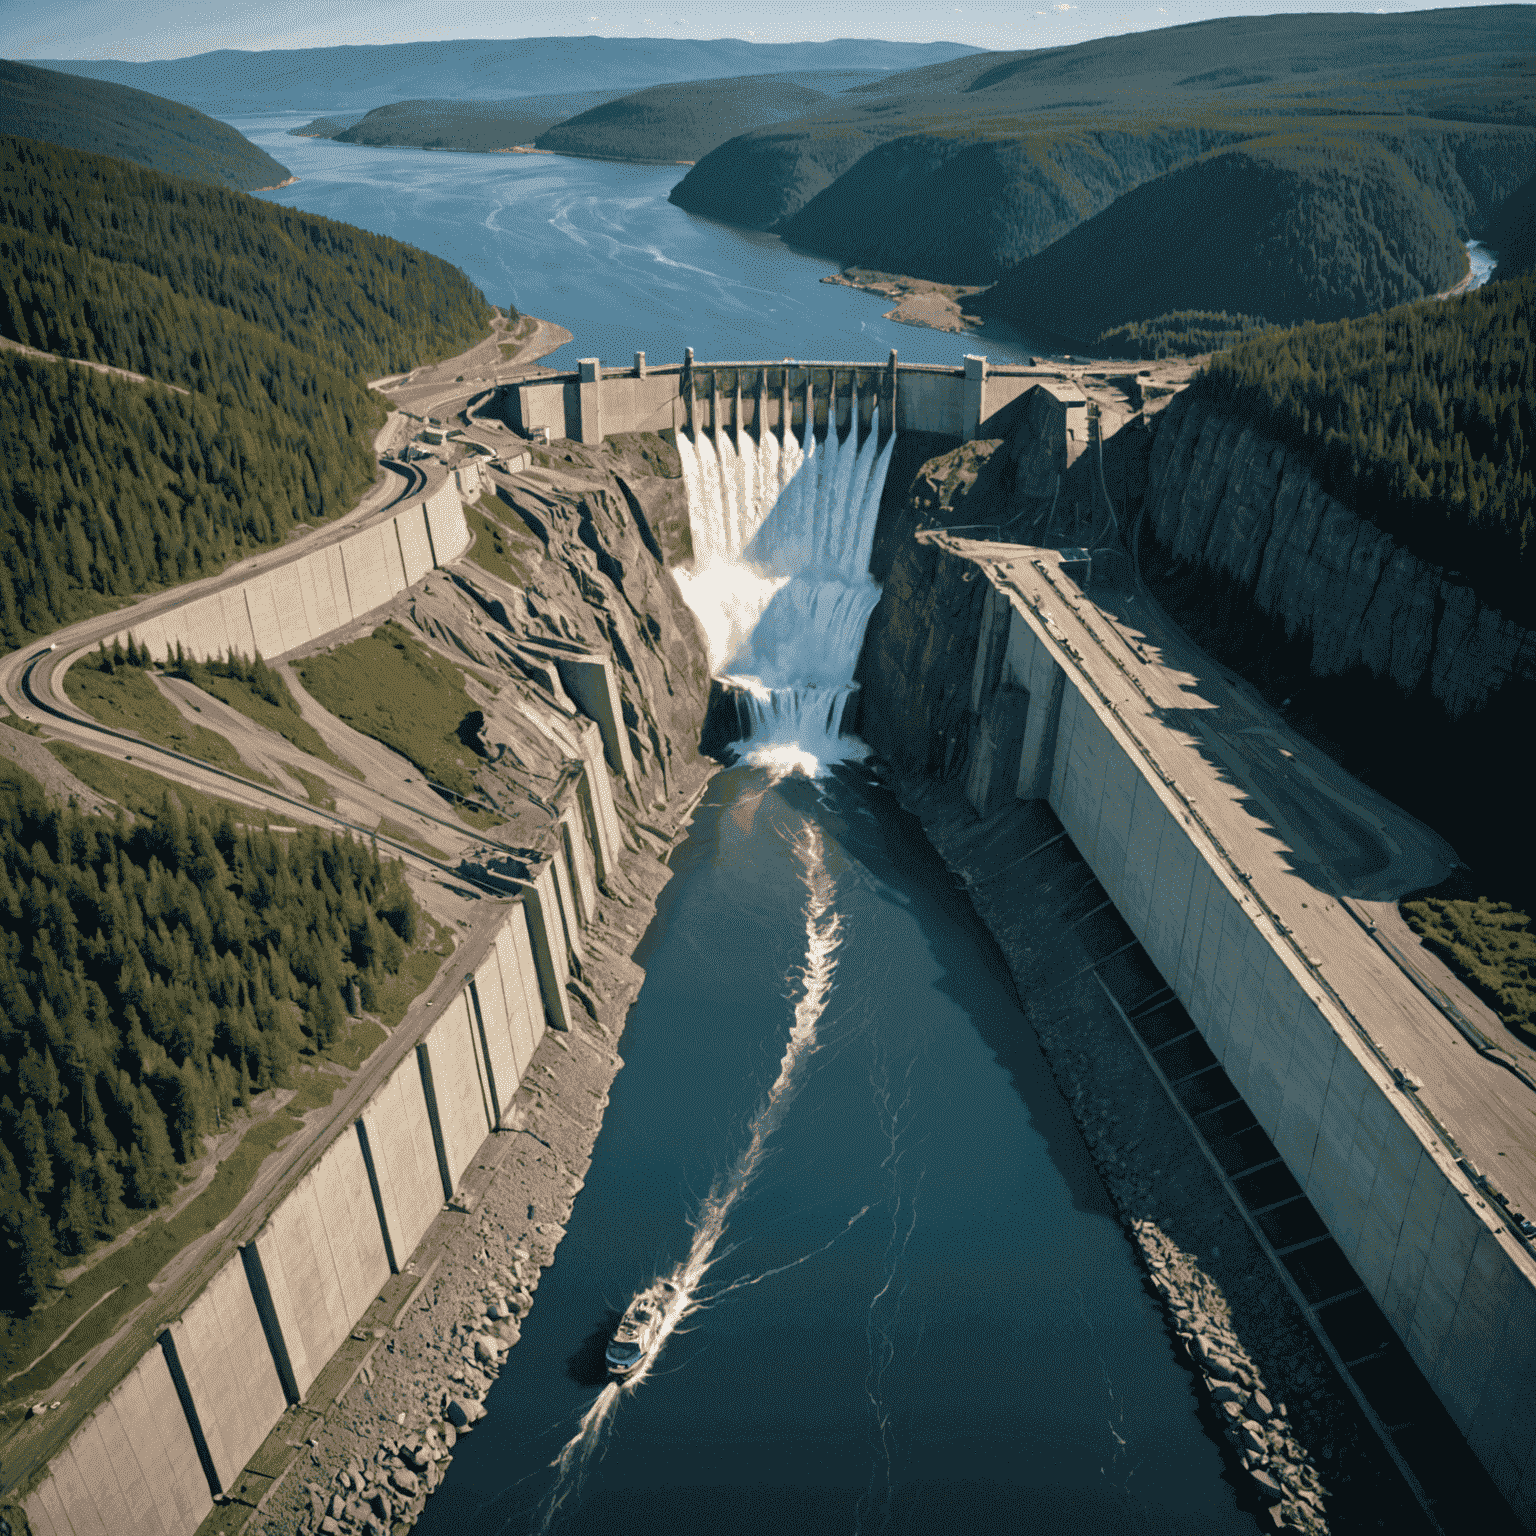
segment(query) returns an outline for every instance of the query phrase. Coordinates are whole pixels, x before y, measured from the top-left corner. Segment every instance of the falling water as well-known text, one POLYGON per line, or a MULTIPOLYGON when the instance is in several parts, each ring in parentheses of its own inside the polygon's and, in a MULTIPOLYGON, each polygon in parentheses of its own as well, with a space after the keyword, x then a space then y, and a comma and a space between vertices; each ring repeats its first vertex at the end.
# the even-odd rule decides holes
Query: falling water
POLYGON ((854 395, 849 434, 840 441, 833 429, 819 445, 808 421, 802 445, 766 432, 759 444, 721 432, 694 442, 678 437, 695 545, 693 568, 673 573, 707 633, 714 673, 739 688, 748 727, 742 754, 749 763, 795 769, 814 777, 829 763, 865 755, 863 745, 840 733, 865 629, 880 594, 868 572, 877 518, 895 436, 880 451, 878 410, 861 447, 857 438, 858 398, 854 395))
MULTIPOLYGON (((692 1222, 693 1236, 687 1256, 665 1277, 670 1283, 654 1343, 641 1363, 621 1381, 609 1382, 589 1407, 554 1462, 556 1481, 544 1504, 541 1532, 547 1532, 564 1504, 579 1491, 583 1473, 602 1441, 622 1396, 637 1391, 651 1371, 665 1343, 683 1320, 713 1299, 703 1294, 703 1283, 725 1235, 730 1212, 747 1191, 798 1084, 800 1069, 817 1046, 817 1028, 826 1007, 836 967, 835 954, 841 939, 841 920, 832 908, 836 887, 826 866, 822 832, 818 825, 809 822, 792 842, 807 894, 804 909, 806 953, 797 975, 800 992, 777 1076, 750 1122, 747 1143, 729 1170, 717 1177, 692 1222)), ((867 1212, 868 1206, 849 1221, 850 1226, 867 1212)))

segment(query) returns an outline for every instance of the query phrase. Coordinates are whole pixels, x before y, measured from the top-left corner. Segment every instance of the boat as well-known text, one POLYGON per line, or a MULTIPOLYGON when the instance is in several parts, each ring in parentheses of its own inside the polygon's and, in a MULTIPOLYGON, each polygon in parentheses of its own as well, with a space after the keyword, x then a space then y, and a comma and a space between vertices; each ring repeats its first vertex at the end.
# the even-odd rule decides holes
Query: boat
POLYGON ((605 1354, 609 1374, 616 1378, 626 1377, 647 1360, 658 1341, 665 1306, 675 1293, 676 1287, 671 1281, 657 1281, 635 1296, 615 1330, 605 1354))

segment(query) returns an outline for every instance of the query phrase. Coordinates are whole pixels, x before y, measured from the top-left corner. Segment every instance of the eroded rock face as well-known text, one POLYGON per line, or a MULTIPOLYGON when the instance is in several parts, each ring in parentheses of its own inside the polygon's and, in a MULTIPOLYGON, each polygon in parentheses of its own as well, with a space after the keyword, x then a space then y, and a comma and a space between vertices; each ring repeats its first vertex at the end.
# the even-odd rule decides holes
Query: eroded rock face
POLYGON ((1511 676, 1536 680, 1536 636, 1480 602, 1474 590, 1441 568, 1424 563, 1322 489, 1296 454, 1187 393, 1169 405, 1152 442, 1146 509, 1155 536, 1176 558, 1214 568, 1247 586, 1259 608, 1283 622, 1289 636, 1310 636, 1316 675, 1337 675, 1363 665, 1410 695, 1424 683, 1453 719, 1479 709, 1511 676))

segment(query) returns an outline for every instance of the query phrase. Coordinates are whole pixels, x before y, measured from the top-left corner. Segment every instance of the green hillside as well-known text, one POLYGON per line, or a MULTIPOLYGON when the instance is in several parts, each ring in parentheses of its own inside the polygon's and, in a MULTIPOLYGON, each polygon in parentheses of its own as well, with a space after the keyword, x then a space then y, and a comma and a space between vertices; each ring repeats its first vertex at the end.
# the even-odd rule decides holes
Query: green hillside
POLYGON ((754 128, 801 117, 839 88, 838 76, 826 82, 830 89, 819 89, 813 82, 817 76, 756 76, 655 86, 585 112, 540 134, 537 147, 566 153, 635 161, 694 162, 733 137, 754 128))
POLYGON ((376 474, 369 436, 385 410, 365 381, 455 352, 482 335, 489 315, 483 298, 455 267, 398 242, 206 185, 20 138, 0 138, 0 334, 44 351, 124 367, 157 382, 146 385, 0 350, 0 399, 9 430, 0 436, 0 643, 7 648, 135 594, 202 575, 351 505, 376 474))
POLYGON ((622 92, 596 90, 531 96, 499 101, 411 100, 380 106, 335 132, 323 135, 344 143, 379 147, 395 146, 474 151, 491 151, 530 143, 555 124, 614 99, 622 92))
POLYGON ((1393 123, 1383 132, 1336 133, 1331 122, 1206 153, 1186 166, 1134 188, 1047 248, 1018 264, 973 303, 978 314, 1016 324, 1031 335, 1050 334, 1087 346, 1107 330, 1175 311, 1200 309, 1264 315, 1274 323, 1342 319, 1448 290, 1466 273, 1466 261, 1449 198, 1420 180, 1398 149, 1455 141, 1446 158, 1472 159, 1484 166, 1503 159, 1509 179, 1529 160, 1523 131, 1393 123))
POLYGON ((120 85, 0 60, 0 134, 13 134, 74 149, 106 154, 169 174, 247 191, 275 186, 289 179, 291 172, 229 126, 183 104, 120 85))
POLYGON ((1309 459, 1320 481, 1344 502, 1427 563, 1456 570, 1469 580, 1483 601, 1527 626, 1536 624, 1536 354, 1536 273, 1437 304, 1408 304, 1360 319, 1265 333, 1215 357, 1191 388, 1309 459))
POLYGON ((167 791, 156 815, 112 820, 61 807, 14 764, 0 762, 0 1311, 23 1315, 44 1293, 57 1268, 170 1198, 202 1143, 257 1091, 290 1083, 299 1058, 324 1052, 344 1029, 346 991, 354 979, 370 996, 401 972, 420 917, 398 867, 386 868, 364 844, 311 829, 286 837, 188 811, 167 791))
MULTIPOLYGON (((1421 122, 1430 143, 1392 150, 1451 212, 1459 235, 1472 234, 1527 173, 1536 136, 1536 93, 1530 92, 1529 57, 1536 48, 1536 8, 1513 5, 1394 15, 1240 17, 1019 54, 975 55, 899 75, 848 92, 800 120, 743 133, 703 158, 675 188, 671 199, 690 211, 775 233, 842 262, 947 282, 988 282, 1045 248, 1140 184, 1174 171, 1212 150, 1297 131, 1324 118, 1335 141, 1393 117, 1421 122), (1501 124, 1516 132, 1526 172, 1515 176, 1504 140, 1462 138, 1447 152, 1453 128, 1501 124)), ((1364 150, 1353 162, 1363 173, 1376 157, 1364 150)), ((1221 303, 1201 295, 1194 307, 1217 310, 1221 303)), ((1333 202, 1347 206, 1351 197, 1335 189, 1333 202)))
POLYGON ((1498 253, 1499 260, 1493 276, 1501 280, 1536 270, 1536 175, 1532 175, 1509 196, 1483 228, 1482 237, 1486 244, 1498 253))

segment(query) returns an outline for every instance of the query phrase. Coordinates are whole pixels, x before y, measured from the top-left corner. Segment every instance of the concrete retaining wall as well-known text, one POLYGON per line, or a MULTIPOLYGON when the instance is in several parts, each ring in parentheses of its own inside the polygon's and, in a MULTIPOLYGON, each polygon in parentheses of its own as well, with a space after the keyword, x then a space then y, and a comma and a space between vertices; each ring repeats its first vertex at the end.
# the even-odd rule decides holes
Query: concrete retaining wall
POLYGON ((1126 922, 1181 1003, 1476 1454, 1523 1521, 1536 1523, 1536 1286, 1509 1235, 1478 1210, 1479 1194, 1423 1119, 1409 1110, 1387 1070, 1280 938, 1255 920, 1242 888, 1212 847, 1194 833, 1174 792, 1160 780, 1073 665, 1065 664, 1038 616, 994 590, 987 599, 973 679, 974 734, 966 792, 980 809, 1000 785, 1024 798, 1042 793, 1126 922), (1010 745, 1008 694, 1025 699, 1022 730, 1010 745))
POLYGON ((234 1255, 169 1331, 175 1353, 220 1493, 234 1488, 241 1471, 285 1408, 285 1395, 239 1255, 234 1255), (229 1391, 230 1383, 239 1383, 239 1391, 229 1391))
POLYGON ((442 1014, 417 1048, 423 1064, 423 1080, 429 1082, 435 1108, 441 1163, 445 1186, 451 1194, 493 1125, 486 1082, 467 992, 461 992, 442 1014))
POLYGON ((443 1193, 438 1172, 433 1133, 416 1058, 411 1053, 396 1068, 359 1118, 378 1188, 384 1234, 392 1259, 392 1267, 398 1272, 414 1250, 442 1205, 443 1193))
POLYGON ((212 1493, 163 1351, 153 1347, 50 1464, 46 1476, 25 1501, 27 1518, 38 1536, 188 1536, 212 1507, 212 1493))
POLYGON ((228 651, 274 659, 308 644, 380 607, 433 568, 454 561, 469 548, 470 536, 457 483, 451 478, 429 498, 400 511, 395 516, 240 585, 196 599, 120 631, 114 638, 125 645, 130 635, 158 658, 174 652, 178 643, 194 660, 225 656, 228 651))
POLYGON ((314 1169, 279 1206, 253 1242, 271 1300, 271 1308, 291 1370, 290 1386, 301 1398, 390 1272, 367 1171, 356 1135, 345 1134, 332 1143, 314 1169))

